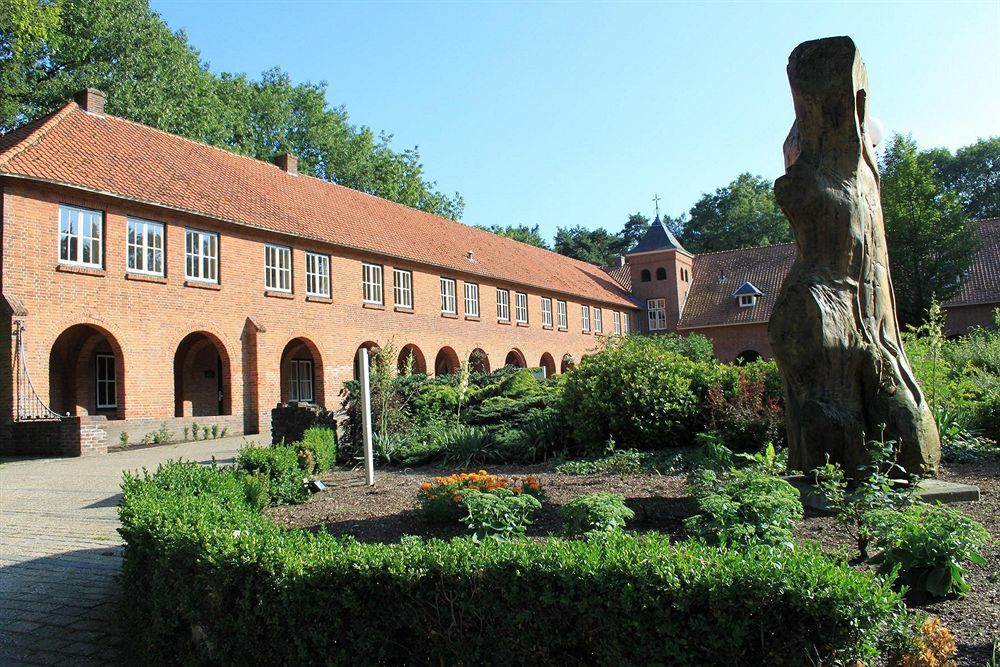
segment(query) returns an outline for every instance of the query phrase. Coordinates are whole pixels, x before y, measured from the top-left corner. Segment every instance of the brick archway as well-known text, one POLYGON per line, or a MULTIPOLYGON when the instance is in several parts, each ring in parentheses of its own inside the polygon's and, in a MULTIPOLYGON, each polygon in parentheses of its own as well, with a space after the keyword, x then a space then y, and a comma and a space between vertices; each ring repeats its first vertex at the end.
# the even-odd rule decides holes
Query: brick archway
POLYGON ((490 373, 490 366, 488 354, 482 348, 476 348, 470 353, 469 360, 470 369, 472 372, 485 373, 490 373))
POLYGON ((526 368, 527 366, 525 358, 522 352, 516 348, 507 353, 505 360, 505 366, 514 366, 518 368, 526 368))
POLYGON ((412 354, 413 359, 412 366, 412 373, 417 374, 427 374, 426 360, 421 350, 414 344, 406 344, 400 351, 397 361, 397 370, 401 372, 406 368, 409 358, 412 354))
POLYGON ((123 352, 116 338, 104 328, 90 323, 72 325, 63 331, 55 340, 50 351, 49 366, 49 407, 57 413, 75 415, 103 415, 109 419, 124 419, 126 399, 125 390, 125 369, 123 352))
POLYGON ((185 336, 178 345, 174 358, 174 389, 175 417, 186 417, 232 415, 231 374, 231 362, 225 346, 215 335, 204 331, 196 331, 185 336))
POLYGON ((296 337, 288 342, 282 352, 280 362, 281 402, 304 402, 325 406, 325 390, 323 361, 318 348, 313 341, 304 337, 296 337))
POLYGON ((435 375, 451 375, 458 371, 460 363, 457 353, 451 347, 445 346, 439 350, 436 356, 434 365, 435 375))
POLYGON ((545 369, 546 377, 551 377, 556 374, 556 368, 554 360, 550 353, 547 352, 542 354, 539 364, 541 367, 545 369))

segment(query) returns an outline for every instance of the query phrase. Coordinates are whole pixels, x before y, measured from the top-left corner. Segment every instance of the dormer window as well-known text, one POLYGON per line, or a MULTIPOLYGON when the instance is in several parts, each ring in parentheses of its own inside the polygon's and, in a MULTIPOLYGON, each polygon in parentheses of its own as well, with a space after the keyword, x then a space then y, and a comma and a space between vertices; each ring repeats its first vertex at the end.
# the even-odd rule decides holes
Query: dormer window
POLYGON ((737 298, 739 307, 743 308, 748 307, 753 307, 756 303, 758 297, 764 296, 764 293, 754 286, 751 282, 747 281, 741 285, 738 289, 734 291, 733 296, 737 298))

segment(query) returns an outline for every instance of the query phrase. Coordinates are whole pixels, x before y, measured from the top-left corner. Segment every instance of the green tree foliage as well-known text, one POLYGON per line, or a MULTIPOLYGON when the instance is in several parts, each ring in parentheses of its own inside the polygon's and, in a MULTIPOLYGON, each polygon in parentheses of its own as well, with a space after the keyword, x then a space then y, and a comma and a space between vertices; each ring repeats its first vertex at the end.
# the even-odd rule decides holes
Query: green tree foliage
POLYGON ((626 252, 637 244, 644 236, 649 229, 650 221, 647 217, 638 212, 630 215, 619 235, 622 241, 623 252, 626 252))
POLYGON ((772 183, 762 177, 745 172, 727 186, 718 189, 712 194, 705 194, 693 207, 680 239, 687 250, 698 253, 775 244, 792 240, 791 231, 787 221, 775 202, 772 183))
POLYGON ((532 228, 526 225, 505 225, 478 226, 480 229, 524 243, 546 249, 549 249, 549 245, 541 234, 539 225, 535 224, 532 228))
POLYGON ((0 0, 0 133, 57 109, 83 87, 98 87, 108 93, 108 113, 266 161, 281 151, 297 153, 300 171, 429 212, 458 220, 465 205, 460 195, 444 195, 424 175, 418 149, 392 150, 392 135, 374 133, 370 128, 351 125, 344 107, 327 107, 325 83, 293 84, 286 73, 273 68, 254 81, 241 74, 213 74, 182 32, 174 33, 148 5, 148 0, 0 0))
POLYGON ((554 249, 557 253, 596 265, 606 265, 612 263, 624 250, 621 238, 610 233, 605 228, 589 229, 578 225, 570 228, 558 227, 554 242, 554 249))
POLYGON ((961 199, 967 216, 971 220, 978 220, 1000 216, 1000 136, 986 139, 981 139, 974 144, 959 149, 954 155, 946 149, 935 149, 926 152, 934 167, 936 179, 944 189, 956 192, 961 199))
POLYGON ((935 180, 932 159, 928 154, 920 154, 912 138, 896 135, 888 145, 881 161, 881 196, 891 268, 900 323, 917 325, 924 320, 934 299, 945 300, 959 290, 977 249, 975 231, 967 222, 960 197, 956 193, 943 189, 935 180))

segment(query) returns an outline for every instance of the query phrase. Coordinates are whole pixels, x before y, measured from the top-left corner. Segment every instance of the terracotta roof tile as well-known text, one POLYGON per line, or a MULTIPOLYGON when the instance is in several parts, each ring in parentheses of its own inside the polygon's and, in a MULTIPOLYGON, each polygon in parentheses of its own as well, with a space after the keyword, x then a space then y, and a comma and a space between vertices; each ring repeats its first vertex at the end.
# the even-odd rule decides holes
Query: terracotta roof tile
POLYGON ((628 264, 615 263, 611 265, 600 267, 619 284, 625 290, 631 293, 632 289, 632 285, 630 268, 628 264))
POLYGON ((741 249, 696 255, 693 261, 692 284, 686 299, 679 326, 686 329, 731 324, 743 324, 768 321, 783 282, 793 263, 796 255, 796 246, 792 243, 741 249), (749 281, 763 293, 752 307, 740 307, 733 292, 749 281))
POLYGON ((992 218, 979 221, 976 225, 980 247, 973 260, 968 278, 957 294, 943 304, 944 307, 979 304, 1000 303, 1000 218, 992 218))
POLYGON ((312 177, 288 174, 272 164, 242 156, 112 116, 95 117, 72 103, 50 116, 0 138, 0 173, 63 184, 203 215, 225 221, 435 266, 442 270, 467 273, 620 306, 635 307, 622 287, 598 267, 312 177), (474 251, 474 263, 466 257, 469 250, 474 251))

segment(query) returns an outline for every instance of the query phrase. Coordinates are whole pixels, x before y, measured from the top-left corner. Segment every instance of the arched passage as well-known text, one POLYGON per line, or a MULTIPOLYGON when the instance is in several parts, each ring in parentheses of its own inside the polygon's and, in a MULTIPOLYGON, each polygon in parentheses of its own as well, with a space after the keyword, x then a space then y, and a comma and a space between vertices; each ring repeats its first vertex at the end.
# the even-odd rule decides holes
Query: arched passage
POLYGON ((310 339, 299 337, 288 342, 283 351, 280 360, 281 402, 301 402, 325 405, 325 390, 322 358, 316 345, 310 339))
POLYGON ((470 353, 469 362, 471 371, 481 373, 490 373, 490 367, 488 354, 480 348, 476 348, 470 353))
POLYGON ((60 414, 83 415, 101 414, 110 419, 123 419, 125 414, 124 360, 121 348, 116 339, 108 331, 94 325, 78 324, 68 328, 58 336, 51 349, 49 363, 49 407, 60 414))
POLYGON ((556 374, 556 369, 554 360, 551 354, 545 352, 541 357, 539 364, 541 367, 545 369, 545 376, 548 378, 556 374))
POLYGON ((573 356, 568 353, 563 355, 560 367, 560 373, 565 373, 571 370, 575 367, 575 361, 573 356))
POLYGON ((425 358, 422 352, 416 345, 408 344, 401 349, 397 360, 397 368, 400 373, 406 368, 409 359, 412 355, 412 373, 417 374, 426 374, 427 371, 425 358))
POLYGON ((353 364, 354 380, 361 382, 360 349, 367 349, 369 356, 369 372, 371 372, 375 355, 379 352, 380 348, 377 343, 370 341, 366 341, 356 349, 353 360, 353 364))
POLYGON ((456 373, 459 367, 459 360, 455 351, 450 347, 445 346, 436 354, 434 369, 436 375, 448 375, 456 373))
POLYGON ((741 365, 761 360, 763 356, 758 352, 749 348, 749 350, 745 350, 737 355, 735 359, 735 363, 741 365))
POLYGON ((181 417, 227 415, 232 414, 231 380, 231 363, 224 345, 212 334, 203 331, 190 333, 178 345, 174 358, 174 377, 175 417, 181 417))
POLYGON ((505 360, 505 366, 514 366, 518 368, 526 368, 526 362, 524 356, 518 349, 514 349, 507 353, 505 360))

